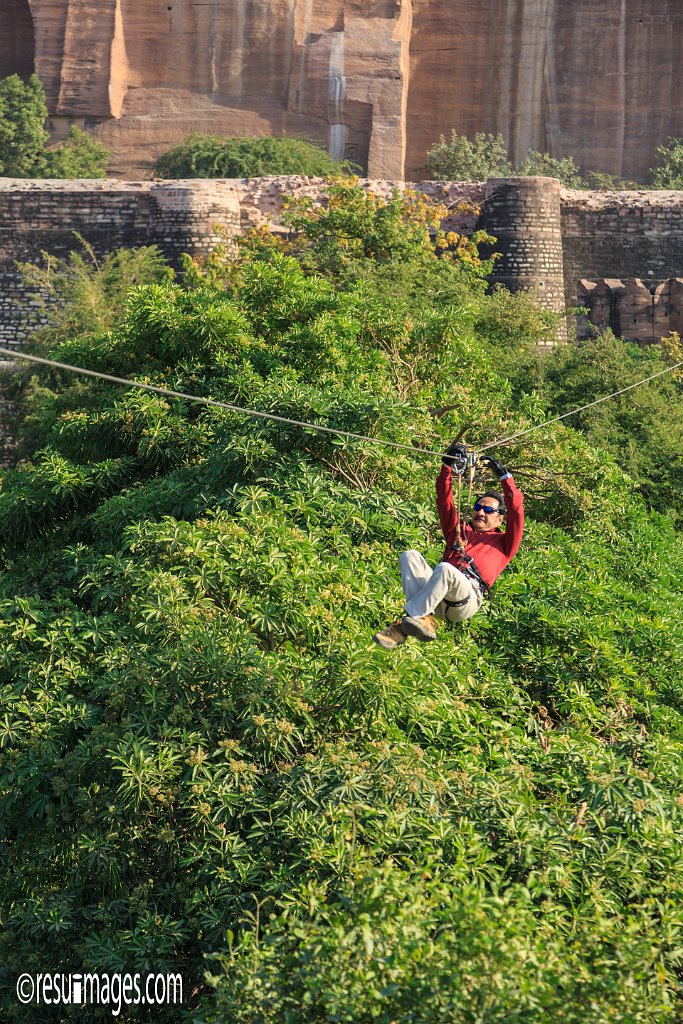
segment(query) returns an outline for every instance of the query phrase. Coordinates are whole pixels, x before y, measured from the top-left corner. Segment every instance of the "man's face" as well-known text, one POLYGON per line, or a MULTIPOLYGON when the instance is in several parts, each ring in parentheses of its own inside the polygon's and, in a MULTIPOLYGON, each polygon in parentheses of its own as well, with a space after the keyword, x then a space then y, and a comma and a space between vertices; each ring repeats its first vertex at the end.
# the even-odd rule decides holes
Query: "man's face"
POLYGON ((497 499, 490 497, 485 497, 477 500, 474 507, 472 519, 472 528, 478 532, 487 532, 501 525, 503 517, 497 510, 500 504, 497 499), (493 511, 487 513, 486 509, 492 509, 493 511))

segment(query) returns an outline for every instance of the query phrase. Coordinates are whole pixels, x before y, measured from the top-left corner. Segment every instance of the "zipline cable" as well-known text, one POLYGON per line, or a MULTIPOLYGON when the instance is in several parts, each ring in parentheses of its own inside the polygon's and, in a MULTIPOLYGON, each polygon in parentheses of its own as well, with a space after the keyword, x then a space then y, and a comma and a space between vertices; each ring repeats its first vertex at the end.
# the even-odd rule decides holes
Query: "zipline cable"
POLYGON ((683 367, 683 360, 629 386, 551 419, 504 438, 493 441, 480 447, 477 451, 482 452, 494 447, 498 447, 509 443, 534 431, 541 429, 566 418, 593 407, 610 399, 618 396, 674 370, 679 367, 683 367))
POLYGON ((443 453, 432 450, 370 437, 344 430, 302 422, 279 415, 242 407, 214 399, 201 397, 169 389, 74 366, 16 351, 0 348, 0 354, 86 375, 110 382, 125 385, 171 397, 179 398, 196 403, 220 408, 245 415, 256 417, 300 427, 311 430, 374 443, 397 449, 406 450, 414 454, 423 454, 441 457, 443 453))
MULTIPOLYGON (((242 407, 210 398, 206 398, 95 371, 9 349, 0 348, 0 354, 15 359, 21 359, 55 368, 89 376, 109 382, 137 388, 170 397, 178 398, 198 404, 217 407, 240 414, 288 424, 310 430, 377 444, 392 448, 442 458, 442 452, 371 437, 348 431, 299 421, 275 414, 242 407)), ((683 366, 683 360, 615 392, 509 436, 488 443, 478 448, 478 453, 508 444, 517 439, 616 397, 683 366)))

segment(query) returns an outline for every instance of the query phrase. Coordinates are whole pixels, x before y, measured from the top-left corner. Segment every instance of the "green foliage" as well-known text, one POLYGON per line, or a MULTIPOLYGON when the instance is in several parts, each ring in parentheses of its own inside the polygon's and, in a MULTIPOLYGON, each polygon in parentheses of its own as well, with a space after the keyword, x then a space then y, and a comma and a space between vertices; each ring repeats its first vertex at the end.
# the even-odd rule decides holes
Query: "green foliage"
POLYGON ((585 188, 587 185, 572 157, 556 158, 548 154, 530 150, 522 163, 515 167, 508 160, 507 145, 503 136, 477 132, 473 139, 458 135, 453 129, 450 142, 446 142, 444 135, 427 153, 427 171, 432 178, 451 180, 485 180, 491 177, 512 175, 531 176, 547 176, 557 178, 564 186, 572 188, 585 188))
POLYGON ((502 134, 494 135, 487 133, 477 133, 472 140, 453 131, 449 143, 442 134, 439 141, 428 151, 426 159, 428 175, 433 179, 452 180, 485 180, 491 177, 505 176, 514 172, 507 156, 507 146, 502 134))
MULTIPOLYGON (((560 423, 500 452, 526 491, 529 523, 522 549, 482 612, 466 625, 444 628, 432 645, 409 642, 394 655, 378 650, 369 637, 403 606, 396 559, 401 548, 419 547, 435 562, 443 551, 434 506, 435 459, 45 370, 18 371, 15 387, 25 406, 24 463, 3 474, 0 492, 0 845, 3 922, 0 951, 9 976, 58 964, 73 970, 181 970, 193 1006, 160 1010, 155 1019, 210 1024, 323 1022, 552 1024, 676 1024, 683 941, 681 753, 683 737, 683 550, 671 520, 648 509, 614 459, 560 423)), ((77 327, 51 336, 49 349, 58 359, 285 416, 440 451, 465 422, 474 446, 546 419, 554 410, 636 371, 632 351, 581 346, 540 358, 531 342, 550 326, 528 297, 511 299, 507 326, 505 292, 484 299, 474 251, 428 241, 430 209, 396 197, 378 204, 353 190, 336 194, 328 210, 292 211, 303 237, 283 244, 263 234, 188 269, 183 281, 135 285, 121 310, 122 290, 113 287, 110 328, 88 330, 77 300, 70 316, 77 327), (409 266, 426 281, 423 301, 382 289, 409 266)), ((34 1020, 11 993, 3 1016, 14 1024, 34 1020)), ((640 426, 619 408, 619 445, 640 426)), ((666 392, 671 408, 681 408, 680 382, 666 392)), ((641 352, 639 372, 655 365, 657 353, 641 352)), ((635 480, 644 466, 623 455, 635 480)), ((120 1020, 145 1019, 131 1008, 120 1020)))
POLYGON ((683 138, 670 137, 664 145, 657 147, 656 152, 659 164, 650 170, 650 180, 653 188, 672 189, 683 189, 683 138))
POLYGON ((588 171, 586 175, 586 180, 585 187, 592 189, 610 191, 641 190, 648 187, 633 180, 626 179, 604 172, 592 171, 588 171))
MULTIPOLYGON (((446 208, 411 190, 396 191, 386 200, 361 187, 356 180, 350 179, 334 182, 328 187, 326 205, 317 205, 306 199, 290 204, 283 220, 296 233, 287 240, 266 230, 250 233, 238 242, 244 257, 264 261, 280 254, 293 255, 307 274, 327 277, 342 291, 360 291, 370 299, 415 312, 434 303, 460 306, 469 302, 474 292, 482 296, 495 258, 482 259, 478 247, 484 242, 490 246, 496 241, 481 231, 470 237, 439 229, 446 208)), ((243 263, 231 260, 229 247, 222 246, 203 262, 184 261, 185 281, 191 285, 207 282, 215 286, 235 286, 243 263)))
POLYGON ((62 338, 107 331, 117 326, 122 318, 127 297, 134 286, 171 281, 174 276, 157 246, 115 250, 99 260, 90 245, 80 236, 76 234, 83 251, 72 251, 67 259, 57 258, 43 252, 41 262, 19 264, 25 286, 30 290, 37 305, 37 318, 46 325, 33 335, 33 343, 54 344, 62 338))
POLYGON ((45 152, 45 167, 42 177, 67 179, 82 178, 87 179, 106 177, 106 163, 110 152, 105 147, 91 139, 89 135, 74 125, 70 129, 68 140, 45 152))
MULTIPOLYGON (((514 166, 508 160, 507 145, 503 136, 477 132, 473 139, 458 135, 453 129, 450 143, 441 135, 439 142, 432 146, 427 155, 427 171, 431 178, 450 180, 485 180, 491 177, 512 175, 531 176, 548 176, 558 179, 565 187, 578 189, 611 190, 641 189, 648 187, 631 180, 597 171, 586 171, 584 176, 572 157, 556 158, 547 153, 530 150, 520 165, 514 166)), ((683 140, 669 139, 667 145, 656 149, 661 159, 661 166, 650 173, 653 188, 683 188, 683 140)))
POLYGON ((562 316, 540 305, 532 292, 522 291, 512 294, 501 286, 496 286, 488 295, 482 296, 476 311, 475 327, 478 333, 497 349, 513 354, 517 357, 530 351, 536 354, 538 345, 550 344, 555 340, 562 316))
POLYGON ((44 166, 45 156, 44 152, 49 136, 45 128, 47 113, 44 90, 41 81, 33 74, 26 83, 16 74, 0 81, 0 174, 7 177, 40 177, 44 166))
MULTIPOLYGON (((505 299, 500 296, 492 336, 500 347, 500 368, 512 385, 518 401, 538 400, 554 415, 560 415, 660 372, 683 358, 679 341, 673 340, 670 352, 664 347, 642 347, 626 344, 608 331, 583 343, 560 346, 550 353, 539 353, 533 344, 524 344, 515 327, 525 329, 524 318, 515 317, 517 302, 510 303, 510 347, 505 348, 505 320, 500 315, 505 299)), ((680 528, 683 524, 680 496, 683 488, 683 465, 680 454, 683 444, 683 414, 681 374, 667 374, 622 396, 600 404, 573 417, 571 422, 594 445, 607 452, 626 469, 649 506, 668 516, 680 528)), ((492 318, 485 299, 481 326, 490 331, 492 318)), ((532 308, 525 321, 529 324, 528 339, 536 337, 532 308)))
POLYGON ((555 158, 546 153, 530 150, 525 159, 517 168, 516 173, 523 176, 546 176, 555 178, 568 188, 580 189, 586 187, 586 183, 581 176, 580 169, 571 156, 563 158, 555 158))
POLYGON ((318 145, 305 139, 284 136, 236 137, 229 138, 205 135, 194 135, 180 145, 162 155, 154 164, 154 172, 159 176, 167 178, 245 178, 258 176, 296 174, 317 177, 332 177, 353 169, 349 163, 337 161, 318 145))
POLYGON ((48 149, 49 134, 45 127, 48 115, 43 85, 34 74, 25 83, 17 74, 0 81, 0 174, 10 177, 27 178, 91 178, 104 177, 108 151, 76 126, 72 127, 67 141, 48 149))

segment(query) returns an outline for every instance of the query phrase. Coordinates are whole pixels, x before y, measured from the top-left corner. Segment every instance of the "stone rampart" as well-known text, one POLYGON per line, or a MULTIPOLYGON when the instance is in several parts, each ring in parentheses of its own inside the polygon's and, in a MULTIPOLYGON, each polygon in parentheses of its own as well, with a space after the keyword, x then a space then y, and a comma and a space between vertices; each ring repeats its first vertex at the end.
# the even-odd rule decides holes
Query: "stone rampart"
POLYGON ((594 192, 575 190, 561 190, 563 252, 565 267, 565 297, 568 304, 575 304, 578 282, 583 278, 596 281, 606 278, 642 278, 646 284, 683 275, 683 191, 667 191, 594 192))
MULTIPOLYGON (((683 279, 683 191, 590 192, 562 189, 554 178, 496 178, 488 182, 428 182, 407 186, 405 182, 365 181, 363 185, 379 195, 389 196, 394 189, 414 188, 445 204, 449 212, 443 227, 467 234, 482 226, 498 239, 495 247, 501 254, 492 279, 512 289, 533 288, 544 305, 557 311, 577 305, 589 306, 593 323, 608 324, 624 336, 649 343, 679 328, 679 279, 683 279)), ((230 238, 265 224, 281 225, 284 195, 306 196, 324 202, 325 182, 291 175, 287 177, 228 180, 148 181, 36 181, 0 179, 0 344, 21 345, 32 309, 15 262, 37 260, 42 250, 61 257, 78 248, 77 233, 100 255, 117 247, 157 244, 174 263, 183 251, 197 256, 208 252, 220 238, 230 238)))
POLYGON ((182 252, 207 253, 227 234, 234 236, 242 231, 239 192, 229 182, 124 182, 116 180, 55 182, 0 179, 0 341, 4 346, 21 344, 34 311, 17 268, 17 261, 36 261, 43 251, 61 258, 79 247, 79 234, 98 256, 122 247, 157 244, 174 263, 182 252))
MULTIPOLYGON (((79 247, 78 234, 90 245, 98 257, 117 248, 156 244, 175 265, 180 254, 205 255, 220 241, 265 225, 280 226, 285 195, 323 199, 324 181, 298 176, 285 177, 225 180, 123 181, 117 179, 78 181, 0 179, 0 346, 21 345, 35 312, 17 267, 17 261, 37 261, 43 251, 62 258, 79 247)), ((477 222, 476 205, 484 200, 485 186, 480 183, 427 183, 421 190, 448 206, 449 214, 443 225, 448 229, 471 234, 477 222)), ((378 181, 364 183, 377 194, 388 197, 395 188, 405 189, 407 184, 378 181)))
POLYGON ((501 284, 513 291, 533 289, 543 305, 556 310, 564 308, 564 293, 565 289, 561 222, 560 185, 556 179, 544 177, 495 178, 488 182, 479 225, 496 238, 495 249, 502 257, 495 263, 492 284, 501 284))

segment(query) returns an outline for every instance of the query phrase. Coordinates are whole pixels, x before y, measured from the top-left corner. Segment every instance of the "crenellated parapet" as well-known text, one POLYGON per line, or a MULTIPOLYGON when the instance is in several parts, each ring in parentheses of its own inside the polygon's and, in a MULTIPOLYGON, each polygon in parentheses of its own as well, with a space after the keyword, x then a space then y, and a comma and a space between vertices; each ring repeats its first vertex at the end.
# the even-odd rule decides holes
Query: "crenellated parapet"
MULTIPOLYGON (((532 290, 542 305, 558 313, 577 306, 589 309, 589 317, 578 317, 578 336, 586 336, 589 321, 598 328, 612 328, 619 336, 643 343, 656 341, 674 329, 683 334, 683 191, 596 192, 564 190, 554 178, 497 178, 486 182, 424 182, 413 185, 403 181, 365 180, 364 187, 385 198, 394 192, 414 188, 447 207, 443 228, 468 235, 482 227, 496 238, 494 249, 500 254, 490 282, 512 290, 532 290)), ((74 232, 82 235, 98 255, 122 247, 156 244, 174 264, 182 252, 203 256, 220 240, 266 225, 281 227, 285 196, 306 197, 323 204, 327 188, 325 181, 296 175, 269 178, 168 181, 153 180, 35 181, 0 178, 0 344, 20 344, 25 336, 31 300, 25 293, 15 261, 35 261, 43 250, 62 257, 78 246, 74 232)))
POLYGON ((596 282, 585 279, 579 281, 577 291, 579 304, 589 311, 587 316, 582 317, 578 325, 577 334, 580 339, 589 336, 591 329, 605 330, 610 329, 623 339, 643 345, 656 343, 673 332, 683 335, 683 276, 646 284, 640 278, 624 279, 602 279, 596 282))

